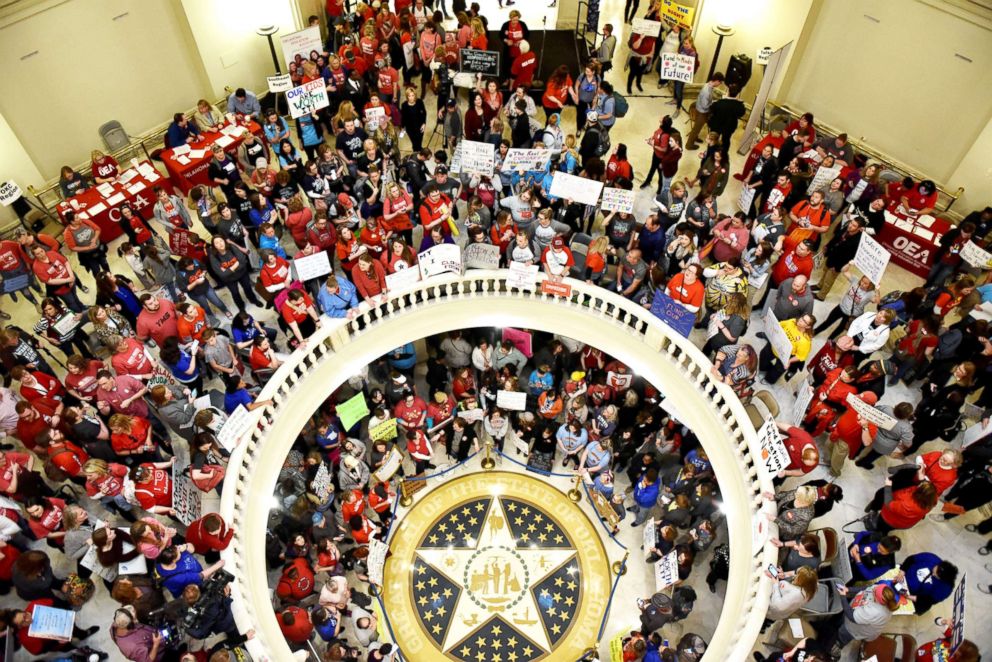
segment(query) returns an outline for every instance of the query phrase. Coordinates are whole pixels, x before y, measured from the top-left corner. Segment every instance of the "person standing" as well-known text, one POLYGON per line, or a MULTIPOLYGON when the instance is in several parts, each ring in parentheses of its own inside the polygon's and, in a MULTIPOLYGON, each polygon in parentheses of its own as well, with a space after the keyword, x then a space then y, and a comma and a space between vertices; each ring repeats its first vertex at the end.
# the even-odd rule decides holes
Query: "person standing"
POLYGON ((714 101, 715 90, 724 83, 724 74, 720 72, 715 72, 700 90, 695 103, 689 112, 692 117, 692 127, 687 139, 686 149, 698 149, 699 133, 703 126, 707 124, 714 101))
POLYGON ((711 130, 717 132, 721 137, 723 152, 729 152, 732 135, 737 129, 739 122, 747 112, 744 104, 739 98, 741 90, 740 85, 735 83, 728 85, 728 95, 724 98, 714 102, 709 110, 708 125, 711 130))

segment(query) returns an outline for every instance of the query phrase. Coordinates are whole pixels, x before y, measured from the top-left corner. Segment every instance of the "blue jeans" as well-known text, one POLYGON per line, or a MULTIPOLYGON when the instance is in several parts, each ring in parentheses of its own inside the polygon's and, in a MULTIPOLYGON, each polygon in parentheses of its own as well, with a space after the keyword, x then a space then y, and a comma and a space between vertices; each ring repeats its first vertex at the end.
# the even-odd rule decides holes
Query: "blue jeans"
POLYGON ((205 293, 196 295, 188 292, 188 296, 200 305, 208 316, 211 314, 211 307, 221 313, 227 314, 229 312, 227 307, 217 294, 213 287, 208 286, 205 293))
POLYGON ((80 300, 76 292, 76 286, 74 285, 67 293, 57 296, 65 303, 66 307, 76 313, 82 313, 88 309, 80 300))

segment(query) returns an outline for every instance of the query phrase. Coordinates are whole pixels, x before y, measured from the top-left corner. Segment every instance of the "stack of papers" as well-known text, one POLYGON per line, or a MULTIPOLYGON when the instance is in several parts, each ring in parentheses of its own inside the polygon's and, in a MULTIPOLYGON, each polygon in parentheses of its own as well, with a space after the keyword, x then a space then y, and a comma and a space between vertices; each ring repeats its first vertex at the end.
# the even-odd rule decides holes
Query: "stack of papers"
POLYGON ((229 136, 238 136, 242 134, 246 131, 246 127, 239 125, 227 125, 220 131, 229 136))
POLYGON ((188 144, 184 144, 173 149, 173 156, 179 156, 188 153, 191 149, 188 144))
POLYGON ((117 206, 125 201, 125 197, 123 193, 118 193, 113 196, 107 199, 107 204, 113 206, 117 206))
POLYGON ((934 233, 922 227, 913 227, 913 233, 929 241, 933 241, 934 233))
POLYGON ((125 185, 133 179, 139 175, 134 169, 129 169, 119 175, 119 182, 123 185, 125 185))
POLYGON ((913 232, 914 225, 910 222, 898 218, 893 222, 897 227, 907 232, 913 232))
POLYGON ((203 149, 191 149, 188 155, 190 159, 200 159, 207 155, 207 150, 203 149))
POLYGON ((140 174, 147 179, 156 173, 155 169, 152 165, 147 162, 142 162, 137 168, 140 174))
POLYGON ((127 190, 131 195, 135 195, 146 188, 145 182, 140 181, 135 184, 127 188, 127 190))
POLYGON ((934 216, 928 215, 922 215, 916 219, 917 224, 923 227, 928 228, 932 227, 935 220, 934 216))
POLYGON ((184 155, 180 155, 175 159, 182 165, 188 165, 192 161, 184 155))
POLYGON ((105 198, 106 198, 114 194, 114 188, 112 184, 108 182, 106 182, 97 186, 97 191, 105 198))
POLYGON ((219 138, 214 142, 221 147, 225 148, 234 143, 234 139, 229 135, 224 135, 219 138))
POLYGON ((106 206, 103 202, 98 202, 90 207, 88 211, 93 216, 97 215, 101 213, 106 210, 106 206))

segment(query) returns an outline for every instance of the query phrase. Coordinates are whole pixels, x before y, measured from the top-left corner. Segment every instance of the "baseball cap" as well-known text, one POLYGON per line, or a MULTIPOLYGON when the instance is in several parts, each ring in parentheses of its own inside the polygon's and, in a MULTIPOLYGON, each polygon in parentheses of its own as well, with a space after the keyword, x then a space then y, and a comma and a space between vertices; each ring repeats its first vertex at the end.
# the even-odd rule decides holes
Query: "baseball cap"
POLYGON ((587 122, 597 122, 598 120, 598 113, 595 111, 589 111, 587 114, 586 119, 587 117, 587 122))
POLYGON ((559 236, 552 238, 551 247, 557 250, 563 249, 565 245, 564 240, 559 236))
POLYGON ((342 192, 338 194, 337 200, 338 204, 345 208, 351 209, 354 205, 353 201, 347 193, 342 192))
POLYGON ((447 166, 445 165, 438 165, 435 169, 435 174, 448 174, 449 170, 447 166))

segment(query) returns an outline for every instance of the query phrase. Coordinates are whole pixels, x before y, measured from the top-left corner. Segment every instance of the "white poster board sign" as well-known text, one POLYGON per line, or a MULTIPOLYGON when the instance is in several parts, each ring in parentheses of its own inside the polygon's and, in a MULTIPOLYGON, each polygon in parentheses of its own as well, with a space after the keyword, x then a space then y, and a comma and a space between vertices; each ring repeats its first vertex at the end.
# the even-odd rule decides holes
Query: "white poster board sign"
POLYGON ((753 203, 757 190, 756 188, 747 186, 742 186, 737 203, 739 210, 748 214, 753 203))
POLYGON ((499 247, 491 244, 479 243, 481 244, 470 244, 465 247, 462 254, 464 266, 469 269, 499 269, 500 254, 499 247))
POLYGON ((961 258, 971 266, 981 269, 988 269, 992 268, 992 254, 978 246, 972 241, 967 241, 961 249, 961 258))
POLYGON ((13 181, 8 181, 0 184, 0 203, 4 206, 9 206, 16 200, 22 197, 22 192, 18 185, 13 181))
POLYGON ((771 56, 774 51, 771 47, 763 47, 757 51, 756 57, 755 59, 757 64, 762 65, 767 65, 771 56))
POLYGON ((642 541, 642 549, 646 558, 653 553, 652 550, 657 544, 657 529, 654 517, 647 519, 644 525, 642 541))
POLYGON ((461 248, 456 244, 439 244, 418 255, 418 262, 422 278, 426 280, 430 277, 446 273, 462 274, 461 248))
POLYGON ((303 281, 321 277, 331 273, 332 269, 326 251, 320 251, 311 255, 297 258, 293 261, 298 280, 303 281))
POLYGON ((233 413, 228 418, 224 425, 217 434, 218 441, 228 452, 232 452, 256 422, 256 417, 251 414, 243 405, 239 405, 233 413))
POLYGON ((526 402, 527 394, 524 392, 517 392, 502 390, 498 390, 496 403, 497 407, 507 410, 524 411, 526 408, 526 402))
MULTIPOLYGON (((402 460, 402 455, 395 448, 391 448, 384 462, 372 475, 380 482, 384 482, 390 479, 400 468, 402 460)), ((390 419, 394 421, 395 419, 390 419)))
POLYGON ((72 638, 75 619, 75 612, 71 610, 55 608, 37 603, 32 611, 32 617, 28 632, 29 637, 53 640, 68 641, 72 638))
POLYGON ((881 280, 891 256, 887 249, 866 232, 862 232, 860 242, 853 262, 856 267, 877 286, 880 286, 881 280))
POLYGON ((775 475, 790 465, 790 459, 775 421, 771 419, 767 419, 758 432, 758 438, 760 443, 762 460, 771 475, 775 475))
POLYGON ((490 143, 466 140, 463 140, 461 144, 461 172, 474 173, 492 177, 494 170, 495 146, 490 143))
POLYGON ((201 494, 189 476, 176 470, 179 465, 173 465, 173 502, 172 506, 175 511, 175 517, 187 526, 193 521, 199 518, 201 514, 201 494))
POLYGON ((548 149, 531 149, 511 148, 507 152, 502 164, 502 171, 526 171, 543 170, 547 167, 552 156, 552 150, 548 149))
POLYGON ((661 80, 673 80, 691 84, 695 71, 695 58, 691 55, 668 53, 661 53, 661 80))
POLYGON ((813 387, 807 379, 802 379, 798 389, 796 402, 794 407, 792 423, 797 426, 800 425, 812 400, 815 391, 813 387))
POLYGON ((822 166, 817 169, 807 189, 807 194, 811 194, 815 191, 824 191, 828 189, 831 182, 838 177, 843 168, 836 166, 827 168, 822 166))
POLYGON ((633 213, 635 193, 631 190, 617 188, 605 187, 602 193, 601 209, 604 211, 614 211, 626 213, 633 213))
POLYGON ((965 429, 962 441, 962 449, 966 448, 976 442, 985 437, 992 432, 992 422, 987 427, 981 420, 966 429, 965 429))
POLYGON ((856 411, 861 418, 887 431, 892 429, 897 422, 895 418, 862 401, 856 394, 850 393, 846 399, 846 404, 856 411))
POLYGON ((368 547, 369 553, 366 562, 367 563, 369 582, 377 586, 382 586, 383 580, 384 564, 389 551, 389 546, 385 543, 374 538, 370 538, 368 547))
POLYGON ((311 51, 323 52, 323 46, 319 27, 316 26, 284 35, 280 37, 280 41, 284 58, 284 62, 289 63, 294 61, 299 54, 304 60, 309 59, 311 51))
POLYGON ((284 75, 268 76, 266 79, 269 92, 274 93, 285 92, 292 88, 292 77, 288 74, 282 74, 284 75))
POLYGON ((672 550, 655 564, 656 591, 662 591, 675 583, 679 580, 678 571, 677 550, 672 550))
POLYGON ((386 108, 383 106, 374 106, 365 109, 364 113, 366 121, 378 121, 386 117, 386 108))
POLYGON ((296 119, 328 106, 329 102, 323 78, 319 78, 286 91, 285 95, 289 105, 291 117, 296 119))
POLYGON ((421 276, 420 269, 415 266, 403 269, 400 269, 393 273, 386 275, 386 281, 387 289, 391 292, 396 292, 411 287, 421 280, 421 276))
POLYGON ((550 194, 556 197, 589 205, 597 205, 604 183, 558 171, 554 173, 550 189, 550 194))
POLYGON ((633 34, 641 35, 651 37, 656 37, 660 36, 662 26, 662 22, 641 18, 634 18, 631 24, 631 29, 633 34))
POLYGON ((536 277, 539 269, 539 265, 525 265, 515 262, 511 262, 509 266, 509 273, 506 280, 508 286, 519 289, 528 290, 534 290, 536 287, 536 277))
POLYGON ((765 333, 776 355, 783 364, 787 365, 792 353, 792 344, 769 306, 764 319, 765 329, 765 333))

